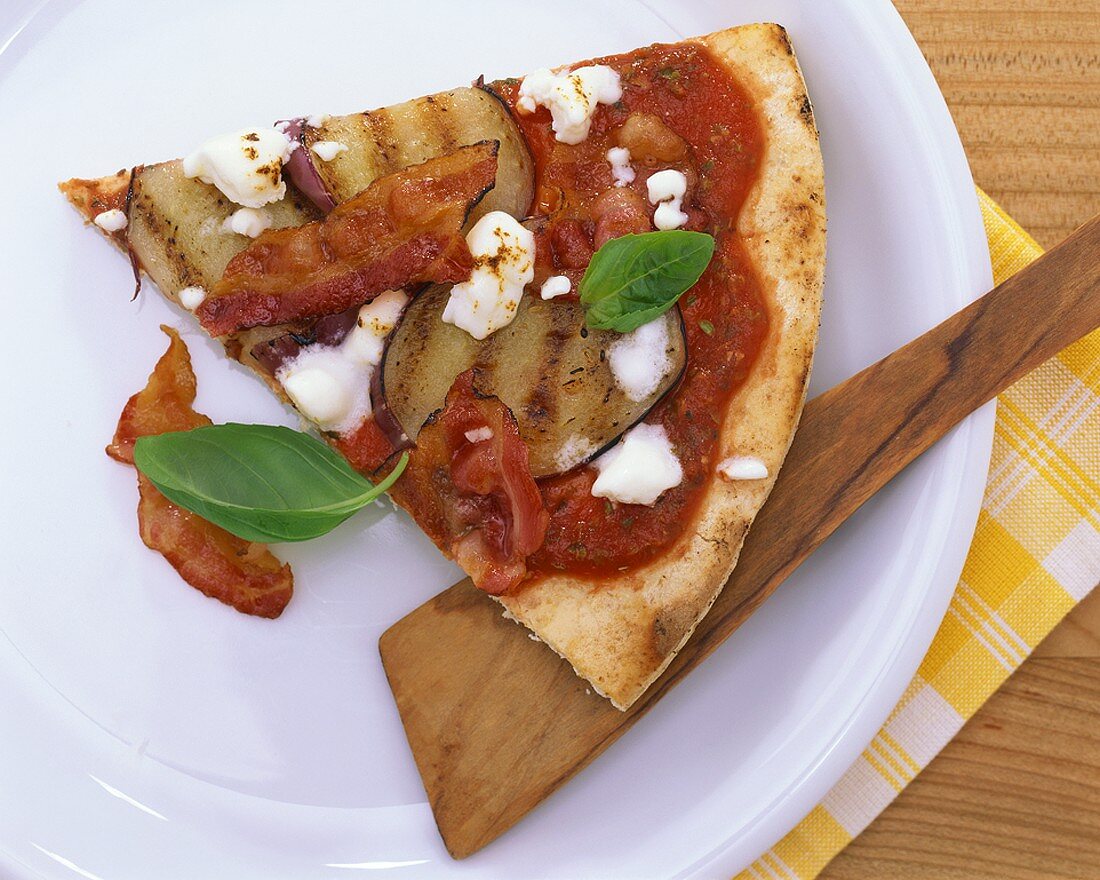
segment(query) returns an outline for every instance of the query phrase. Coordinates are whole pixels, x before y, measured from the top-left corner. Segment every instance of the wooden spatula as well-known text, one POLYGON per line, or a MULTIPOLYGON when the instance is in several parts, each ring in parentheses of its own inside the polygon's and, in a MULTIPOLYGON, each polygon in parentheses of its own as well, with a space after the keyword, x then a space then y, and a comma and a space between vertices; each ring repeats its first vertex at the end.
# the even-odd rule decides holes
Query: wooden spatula
POLYGON ((812 551, 872 495, 956 423, 1063 348, 1100 325, 1100 215, 1045 256, 939 326, 809 403, 784 467, 745 544, 739 564, 713 608, 669 668, 630 710, 622 713, 594 693, 548 648, 527 638, 527 630, 502 618, 500 607, 466 581, 451 587, 392 626, 380 639, 381 657, 442 837, 453 857, 464 858, 493 840, 608 747, 737 628, 812 551))

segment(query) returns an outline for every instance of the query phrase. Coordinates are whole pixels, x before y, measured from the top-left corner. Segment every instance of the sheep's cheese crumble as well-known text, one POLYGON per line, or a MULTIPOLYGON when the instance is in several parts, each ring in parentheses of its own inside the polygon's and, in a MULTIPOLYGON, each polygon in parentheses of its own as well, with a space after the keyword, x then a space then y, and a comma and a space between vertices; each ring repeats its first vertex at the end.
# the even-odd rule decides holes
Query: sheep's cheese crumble
POLYGON ((285 133, 273 127, 245 129, 211 139, 183 160, 183 175, 215 186, 234 203, 249 208, 258 208, 284 198, 286 185, 282 178, 282 168, 295 146, 285 133))
POLYGON ((669 345, 668 322, 664 314, 657 318, 623 335, 608 348, 608 356, 611 373, 617 385, 631 401, 641 401, 653 393, 672 369, 673 365, 668 350, 669 345))
POLYGON ((221 227, 223 232, 240 234, 252 238, 256 238, 264 231, 272 226, 273 221, 267 212, 261 209, 247 208, 240 208, 224 220, 221 227))
POLYGON ((462 329, 480 341, 510 323, 515 318, 525 285, 534 279, 535 242, 533 234, 505 212, 495 211, 488 213, 477 222, 467 235, 467 243, 475 261, 470 279, 453 286, 441 319, 462 329))
POLYGON ((369 390, 369 375, 340 353, 339 347, 313 345, 305 347, 298 356, 278 371, 277 376, 287 394, 303 414, 323 429, 338 431, 344 428, 349 429, 371 413, 369 390))
POLYGON ((296 357, 284 363, 276 373, 276 377, 301 413, 324 430, 342 433, 353 430, 372 413, 370 389, 373 372, 381 361, 385 338, 395 326, 409 298, 403 291, 386 291, 360 308, 356 324, 340 344, 335 346, 315 344, 303 347, 296 357))
POLYGON ((663 426, 640 423, 626 433, 621 442, 593 462, 599 474, 591 489, 591 495, 622 503, 652 506, 664 492, 680 484, 683 479, 683 470, 663 426))
POLYGON ((548 278, 542 285, 540 291, 540 295, 543 300, 548 300, 569 293, 572 286, 569 278, 564 275, 556 275, 548 278))
POLYGON ((721 461, 717 467, 717 472, 722 476, 732 481, 757 480, 765 479, 770 475, 765 462, 754 456, 732 456, 721 461))
POLYGON ((517 107, 520 112, 534 113, 539 105, 548 108, 552 118, 552 128, 558 141, 567 144, 579 144, 587 138, 597 104, 613 104, 621 99, 622 91, 619 73, 605 65, 591 65, 556 74, 547 68, 538 69, 525 77, 520 86, 517 107))
POLYGON ((631 159, 629 149, 625 147, 611 147, 605 155, 610 165, 615 187, 625 187, 634 181, 636 175, 634 169, 630 163, 631 159))
POLYGON ((121 209, 110 209, 100 213, 95 216, 93 221, 98 227, 107 232, 112 233, 120 231, 127 227, 127 216, 121 209))
POLYGON ((196 310, 202 303, 205 299, 207 294, 204 288, 197 286, 188 286, 179 291, 178 298, 181 304, 190 311, 196 310))
POLYGON ((653 219, 654 226, 660 230, 676 229, 684 225, 689 220, 688 215, 681 210, 683 198, 686 194, 687 186, 686 176, 680 171, 673 169, 665 169, 650 176, 647 180, 647 188, 649 203, 657 206, 653 219))
POLYGON ((321 159, 326 162, 331 161, 340 153, 348 151, 349 147, 343 143, 335 141, 318 141, 313 144, 311 148, 314 153, 321 159))
POLYGON ((360 308, 356 324, 342 343, 345 354, 361 363, 377 366, 381 362, 385 339, 397 324, 409 298, 402 290, 384 292, 360 308))

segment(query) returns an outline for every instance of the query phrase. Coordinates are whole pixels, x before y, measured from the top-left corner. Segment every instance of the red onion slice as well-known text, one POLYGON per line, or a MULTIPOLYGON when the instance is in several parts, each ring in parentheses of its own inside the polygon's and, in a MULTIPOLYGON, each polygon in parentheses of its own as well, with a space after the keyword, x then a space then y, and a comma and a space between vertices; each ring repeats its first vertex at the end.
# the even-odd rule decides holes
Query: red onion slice
POLYGON ((315 165, 309 149, 302 137, 306 123, 303 117, 282 121, 276 124, 281 127, 285 125, 285 133, 291 140, 299 142, 299 147, 293 151, 284 167, 288 177, 294 185, 322 211, 326 214, 334 208, 336 203, 326 186, 315 165))
MULTIPOLYGON (((412 448, 415 444, 405 431, 399 420, 389 406, 385 395, 382 364, 378 364, 372 373, 370 390, 373 416, 378 427, 382 433, 391 444, 395 450, 412 448)), ((388 345, 392 334, 385 342, 388 345)))
POLYGON ((321 317, 293 332, 259 343, 252 348, 250 354, 273 378, 286 362, 296 357, 304 347, 315 343, 323 346, 332 347, 339 345, 356 325, 360 306, 354 306, 346 311, 321 317))

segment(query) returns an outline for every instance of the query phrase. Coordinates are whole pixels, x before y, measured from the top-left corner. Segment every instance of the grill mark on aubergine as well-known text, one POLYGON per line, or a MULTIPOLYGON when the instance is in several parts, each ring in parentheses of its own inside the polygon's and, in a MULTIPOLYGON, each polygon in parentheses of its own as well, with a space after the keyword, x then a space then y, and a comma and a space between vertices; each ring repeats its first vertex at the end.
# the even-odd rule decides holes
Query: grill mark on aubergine
POLYGON ((430 153, 442 155, 452 152, 460 146, 458 134, 455 129, 453 116, 444 112, 450 102, 450 96, 445 93, 438 96, 430 96, 418 104, 418 115, 425 133, 425 140, 431 144, 430 153))
POLYGON ((377 163, 375 178, 383 176, 398 169, 397 160, 394 155, 396 151, 392 133, 393 126, 391 117, 387 109, 383 109, 364 113, 364 120, 375 148, 377 163))
POLYGON ((496 371, 496 366, 501 359, 499 350, 501 347, 504 334, 500 332, 494 332, 479 343, 473 365, 477 382, 477 390, 484 392, 495 385, 496 371))
POLYGON ((534 429, 544 434, 556 420, 558 412, 557 403, 560 380, 560 368, 563 353, 572 335, 572 326, 564 312, 569 310, 551 308, 549 312, 550 318, 550 325, 540 347, 543 355, 538 372, 539 378, 524 402, 523 408, 534 429))
MULTIPOLYGON (((134 181, 132 209, 137 213, 139 219, 146 224, 148 234, 162 247, 166 261, 174 276, 179 289, 192 285, 207 286, 207 282, 200 270, 190 262, 185 253, 176 244, 170 219, 157 208, 153 200, 142 192, 141 176, 139 174, 134 181)), ((172 296, 178 303, 178 289, 172 296)))

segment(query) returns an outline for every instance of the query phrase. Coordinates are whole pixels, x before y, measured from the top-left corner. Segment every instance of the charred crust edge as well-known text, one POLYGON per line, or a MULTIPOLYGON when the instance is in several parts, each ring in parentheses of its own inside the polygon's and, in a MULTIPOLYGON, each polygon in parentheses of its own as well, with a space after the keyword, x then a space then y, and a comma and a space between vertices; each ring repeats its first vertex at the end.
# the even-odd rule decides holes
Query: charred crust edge
POLYGON ((804 91, 799 101, 798 114, 810 130, 816 140, 818 133, 813 108, 808 94, 804 91))

